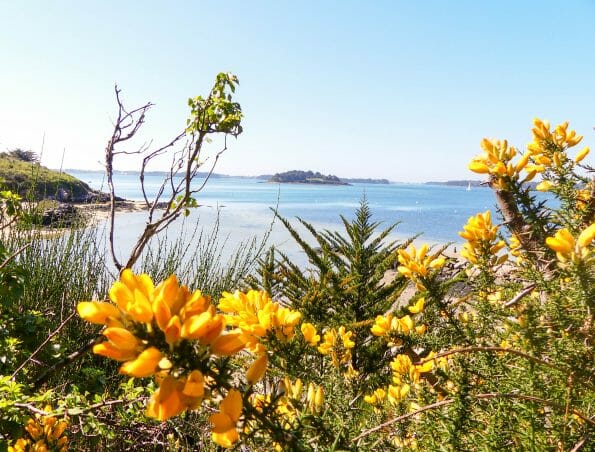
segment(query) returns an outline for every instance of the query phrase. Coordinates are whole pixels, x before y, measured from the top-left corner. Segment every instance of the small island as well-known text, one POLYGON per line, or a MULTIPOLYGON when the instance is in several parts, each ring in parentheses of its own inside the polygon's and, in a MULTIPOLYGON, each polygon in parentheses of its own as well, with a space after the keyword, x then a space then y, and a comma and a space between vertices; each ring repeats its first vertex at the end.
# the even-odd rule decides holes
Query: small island
POLYGON ((319 172, 294 170, 281 173, 277 173, 270 178, 267 182, 288 183, 313 184, 336 185, 351 185, 348 183, 343 181, 335 175, 324 175, 319 172))

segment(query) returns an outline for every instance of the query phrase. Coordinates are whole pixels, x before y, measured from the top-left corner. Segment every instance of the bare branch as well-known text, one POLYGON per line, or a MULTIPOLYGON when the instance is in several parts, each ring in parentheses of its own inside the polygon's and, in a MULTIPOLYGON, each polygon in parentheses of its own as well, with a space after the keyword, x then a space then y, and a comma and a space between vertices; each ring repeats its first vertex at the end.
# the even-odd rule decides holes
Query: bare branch
POLYGON ((507 308, 514 306, 515 305, 526 296, 531 293, 536 286, 536 284, 530 284, 530 285, 521 290, 518 294, 509 301, 503 305, 507 308))
POLYGON ((572 448, 569 452, 576 452, 580 450, 587 442, 590 438, 591 434, 589 433, 588 433, 582 437, 572 448))
POLYGON ((124 405, 132 403, 145 401, 149 397, 138 397, 140 398, 130 399, 105 400, 94 404, 82 409, 68 409, 64 410, 60 409, 49 412, 39 409, 32 405, 27 403, 15 403, 14 406, 19 408, 23 408, 34 414, 42 416, 60 416, 64 415, 73 417, 82 415, 91 412, 100 408, 118 405, 124 405))
POLYGON ((103 336, 98 335, 91 340, 80 348, 63 359, 55 363, 55 364, 48 368, 34 381, 33 386, 36 389, 43 384, 52 373, 62 368, 71 363, 78 358, 84 354, 89 350, 96 344, 100 342, 104 339, 103 336))
MULTIPOLYGON (((353 439, 353 443, 370 434, 383 429, 391 425, 424 412, 455 403, 455 399, 447 399, 422 407, 419 409, 390 420, 370 429, 364 431, 353 439)), ((482 394, 469 395, 470 397, 478 399, 493 399, 502 398, 517 399, 539 403, 543 405, 563 410, 564 408, 562 405, 537 397, 511 393, 486 393, 482 394)), ((576 409, 572 409, 571 412, 584 421, 591 425, 595 425, 595 421, 586 415, 576 409)))
POLYGON ((11 376, 11 379, 14 380, 17 374, 23 369, 25 365, 35 357, 52 338, 56 336, 73 317, 77 313, 74 311, 42 342, 34 352, 30 354, 24 362, 15 370, 11 376))
POLYGON ((118 105, 118 115, 111 138, 106 146, 105 153, 105 162, 110 198, 109 227, 109 231, 110 253, 115 266, 120 271, 123 267, 115 254, 114 243, 115 215, 115 201, 116 203, 115 188, 113 182, 113 162, 114 156, 121 152, 116 151, 116 145, 133 137, 142 125, 144 123, 146 112, 154 105, 150 102, 129 112, 126 111, 120 97, 120 91, 116 84, 115 89, 116 100, 118 105))
POLYGON ((18 249, 8 257, 5 260, 1 265, 0 263, 0 271, 4 268, 13 260, 26 249, 32 245, 32 243, 28 243, 18 249))
POLYGON ((456 354, 472 353, 477 352, 488 352, 507 353, 519 356, 534 362, 568 374, 572 373, 572 371, 561 368, 549 362, 515 349, 492 346, 475 346, 473 347, 468 347, 450 350, 436 354, 429 358, 425 358, 420 361, 418 365, 433 361, 438 358, 445 357, 456 354))

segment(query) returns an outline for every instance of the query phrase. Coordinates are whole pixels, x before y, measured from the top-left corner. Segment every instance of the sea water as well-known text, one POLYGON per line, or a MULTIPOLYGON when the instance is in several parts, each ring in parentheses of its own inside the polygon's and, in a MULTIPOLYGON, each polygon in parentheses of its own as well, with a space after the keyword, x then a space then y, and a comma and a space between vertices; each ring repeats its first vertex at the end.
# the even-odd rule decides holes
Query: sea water
MULTIPOLYGON (((466 187, 424 184, 356 184, 342 186, 301 184, 285 184, 269 183, 256 178, 211 177, 196 196, 199 205, 185 220, 186 226, 174 225, 168 235, 173 236, 180 234, 197 222, 210 229, 219 215, 220 233, 228 242, 228 248, 232 249, 255 237, 260 237, 269 232, 269 245, 275 245, 301 264, 306 260, 296 244, 282 225, 275 221, 274 210, 297 226, 297 216, 321 229, 343 230, 341 216, 351 221, 364 196, 372 212, 372 221, 381 222, 380 229, 399 222, 391 237, 400 240, 422 233, 421 240, 433 243, 453 243, 454 247, 462 241, 458 234, 470 216, 489 210, 495 211, 495 197, 489 188, 473 187, 470 191, 466 187)), ((138 213, 119 214, 116 218, 116 248, 124 257, 140 233, 146 221, 146 214, 138 213)), ((119 173, 113 176, 117 195, 130 200, 143 200, 143 195, 138 174, 127 174, 119 173)), ((86 182, 93 188, 106 191, 105 176, 100 172, 68 171, 73 175, 86 182)), ((155 196, 163 180, 163 175, 145 175, 145 192, 150 201, 155 196)), ((195 181, 194 187, 200 187, 205 179, 195 181)), ((307 236, 307 232, 298 226, 298 230, 307 236)))

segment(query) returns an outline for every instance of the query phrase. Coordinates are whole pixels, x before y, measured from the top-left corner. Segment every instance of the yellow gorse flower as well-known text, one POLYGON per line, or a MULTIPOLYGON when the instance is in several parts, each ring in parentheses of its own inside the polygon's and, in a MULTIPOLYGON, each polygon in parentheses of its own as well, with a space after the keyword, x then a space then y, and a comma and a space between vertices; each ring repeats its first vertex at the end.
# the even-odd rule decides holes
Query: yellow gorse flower
POLYGON ((319 413, 324 402, 324 392, 322 387, 309 383, 306 399, 308 410, 312 413, 319 413))
POLYGON ((220 403, 219 408, 219 412, 214 414, 209 417, 209 421, 212 426, 212 438, 215 443, 225 448, 232 448, 239 440, 239 436, 237 424, 242 413, 243 403, 241 394, 236 389, 231 389, 226 396, 220 403))
MULTIPOLYGON (((270 412, 274 412, 281 421, 281 424, 284 429, 290 430, 294 429, 298 426, 297 422, 301 413, 306 413, 315 414, 320 412, 324 403, 324 393, 323 388, 312 383, 309 384, 307 390, 303 392, 303 384, 300 378, 292 381, 288 376, 278 382, 275 398, 269 394, 253 394, 250 399, 252 405, 258 413, 270 412)), ((249 434, 253 429, 252 422, 249 421, 245 430, 249 434)))
POLYGON ((468 241, 463 246, 461 252, 461 256, 473 264, 476 265, 482 264, 491 266, 503 263, 507 259, 506 255, 498 257, 497 253, 506 246, 506 243, 498 238, 498 226, 494 226, 491 221, 491 215, 490 211, 478 214, 469 218, 459 235, 468 241))
MULTIPOLYGON (((588 187, 584 189, 578 190, 575 191, 576 205, 579 210, 585 210, 588 208, 591 198, 591 191, 588 187)), ((595 182, 591 181, 591 187, 595 182)))
POLYGON ((567 228, 563 228, 557 231, 553 237, 546 238, 546 243, 548 247, 555 251, 559 262, 564 264, 570 261, 575 262, 587 260, 591 254, 590 246, 595 238, 595 223, 593 223, 580 233, 576 240, 567 228))
POLYGON ((247 339, 249 347, 255 348, 260 340, 266 338, 269 333, 273 333, 277 339, 283 342, 292 339, 295 334, 295 328, 301 317, 301 313, 282 306, 271 299, 265 291, 250 290, 246 294, 238 291, 232 294, 225 291, 218 305, 219 309, 226 314, 225 319, 227 324, 238 327, 247 339))
MULTIPOLYGON (((68 446, 68 438, 65 434, 68 424, 68 419, 59 420, 54 416, 37 414, 33 417, 28 419, 25 425, 25 436, 16 440, 13 444, 8 446, 8 452, 35 451, 58 451, 63 452, 67 450, 68 446)), ((44 407, 45 412, 51 413, 53 409, 49 404, 44 407)))
POLYGON ((337 368, 342 364, 347 364, 351 359, 351 349, 356 345, 352 338, 354 333, 346 330, 344 326, 340 326, 338 330, 331 328, 324 333, 323 341, 318 348, 319 352, 324 355, 330 355, 333 363, 337 368))
MULTIPOLYGON (((512 162, 518 151, 505 140, 492 140, 485 138, 481 141, 482 154, 473 158, 469 165, 471 171, 482 174, 489 174, 491 183, 494 188, 502 190, 507 188, 509 183, 519 181, 522 170, 527 173, 522 181, 527 182, 533 179, 538 173, 543 173, 552 168, 576 164, 583 160, 589 152, 589 148, 584 148, 576 156, 572 163, 566 155, 566 150, 578 144, 582 138, 573 130, 568 130, 568 122, 561 123, 551 131, 549 122, 535 119, 532 131, 534 140, 527 146, 527 151, 516 162, 512 162)), ((540 190, 547 191, 553 187, 553 183, 545 181, 538 186, 540 190)))
MULTIPOLYGON (((376 336, 387 338, 389 346, 401 346, 403 343, 403 337, 414 333, 421 334, 425 333, 425 324, 417 328, 413 319, 408 315, 401 317, 397 317, 390 313, 385 316, 377 316, 374 324, 369 330, 376 336)), ((422 298, 414 305, 414 310, 419 309, 423 309, 423 305, 426 299, 422 298)))
POLYGON ((389 402, 394 405, 403 400, 409 394, 410 390, 410 385, 405 383, 401 385, 388 385, 387 397, 389 402))
POLYGON ((554 130, 550 132, 550 126, 549 121, 544 121, 536 117, 533 122, 534 126, 532 130, 533 136, 533 142, 528 145, 528 149, 532 156, 538 156, 542 155, 548 157, 551 150, 551 145, 561 149, 569 148, 575 146, 581 141, 583 137, 579 135, 573 130, 568 130, 569 122, 566 121, 556 126, 554 130))
MULTIPOLYGON (((147 407, 147 415, 162 421, 200 406, 206 390, 214 389, 207 384, 207 377, 199 370, 188 367, 186 343, 193 342, 199 351, 200 370, 208 369, 213 376, 219 373, 212 356, 230 356, 243 350, 249 340, 241 329, 226 329, 225 315, 217 312, 210 298, 197 291, 192 292, 185 286, 180 285, 174 274, 156 286, 148 275, 136 275, 129 269, 125 269, 109 291, 110 302, 98 301, 80 302, 77 307, 79 315, 85 320, 107 326, 102 332, 106 340, 94 346, 94 353, 122 362, 119 372, 133 377, 142 378, 155 375, 159 388, 153 395, 147 407)), ((266 356, 258 359, 247 373, 247 380, 255 382, 266 372, 266 356)), ((271 328, 278 328, 282 334, 290 334, 288 327, 294 319, 282 310, 282 315, 271 324, 271 328)), ((216 385, 211 377, 210 385, 216 385)))
POLYGON ((421 290, 425 289, 426 279, 434 272, 442 268, 447 260, 442 256, 428 255, 429 248, 427 244, 423 244, 418 251, 414 245, 410 245, 406 251, 402 249, 398 250, 398 260, 401 265, 397 268, 399 273, 416 283, 417 288, 421 290))
MULTIPOLYGON (((537 118, 534 121, 534 126, 532 130, 533 136, 533 140, 527 147, 527 152, 530 156, 531 163, 527 167, 528 172, 530 168, 536 173, 542 172, 556 168, 571 168, 580 162, 587 156, 590 151, 588 147, 583 148, 575 157, 572 161, 568 158, 566 153, 567 149, 575 146, 581 141, 583 137, 579 135, 573 130, 568 130, 569 123, 566 121, 556 126, 554 130, 550 130, 550 123, 537 118)), ((541 191, 548 191, 556 185, 551 181, 545 180, 536 187, 541 191)))
POLYGON ((372 405, 378 405, 382 403, 385 399, 386 397, 386 391, 382 388, 378 388, 370 395, 368 395, 364 396, 364 401, 372 405))
POLYGON ((135 377, 147 377, 163 369, 159 365, 166 351, 150 345, 150 340, 140 340, 136 335, 143 331, 151 335, 156 328, 162 331, 170 350, 184 339, 197 341, 203 345, 210 345, 218 340, 224 328, 224 317, 216 312, 208 297, 204 297, 200 291, 190 292, 186 286, 180 286, 174 274, 156 287, 150 277, 145 274, 137 276, 129 269, 125 269, 121 274, 119 281, 115 282, 109 291, 109 297, 113 304, 100 301, 80 302, 77 306, 77 311, 82 318, 93 323, 103 324, 108 327, 102 333, 108 341, 93 346, 94 353, 124 362, 120 369, 121 373, 135 377))
POLYGON ((414 364, 408 355, 402 354, 397 355, 393 360, 390 365, 394 373, 393 380, 396 383, 401 383, 403 375, 409 377, 412 382, 418 383, 420 378, 421 374, 430 372, 437 367, 445 370, 448 364, 446 358, 432 359, 437 354, 434 352, 430 352, 422 361, 420 364, 414 364))
POLYGON ((554 183, 548 180, 542 180, 536 187, 535 186, 536 190, 544 192, 550 191, 555 185, 554 183))
POLYGON ((312 346, 316 346, 319 342, 321 338, 317 333, 315 326, 310 323, 302 323, 301 327, 301 331, 304 337, 304 339, 308 344, 312 346))
POLYGON ((342 341, 342 344, 345 349, 352 349, 355 345, 355 343, 352 338, 353 338, 353 332, 351 331, 346 331, 345 326, 340 326, 342 327, 339 327, 338 333, 342 341))
POLYGON ((204 377, 200 371, 194 370, 186 377, 176 378, 170 375, 158 380, 159 388, 153 395, 147 407, 146 415, 161 421, 167 420, 168 418, 179 415, 188 409, 194 409, 198 408, 203 399, 205 391, 204 384, 204 377))
POLYGON ((425 297, 420 297, 416 302, 414 305, 408 307, 409 312, 413 314, 417 314, 423 312, 425 305, 425 297))
POLYGON ((523 156, 517 164, 513 164, 512 160, 517 154, 516 148, 509 146, 507 140, 492 140, 485 138, 481 141, 481 147, 484 153, 473 158, 469 165, 469 169, 475 173, 488 174, 492 177, 492 182, 495 187, 500 189, 505 188, 507 180, 514 180, 518 179, 520 171, 527 165, 528 159, 523 156))
POLYGON ((246 374, 246 378, 247 382, 251 385, 255 384, 262 379, 266 371, 268 364, 268 358, 266 354, 264 354, 256 359, 253 363, 248 370, 246 374))
POLYGON ((394 372, 399 375, 407 375, 412 367, 413 365, 411 360, 408 355, 402 354, 398 354, 393 360, 390 365, 394 372))
POLYGON ((589 147, 585 147, 575 156, 574 161, 575 163, 579 163, 589 154, 590 150, 590 148, 589 147))

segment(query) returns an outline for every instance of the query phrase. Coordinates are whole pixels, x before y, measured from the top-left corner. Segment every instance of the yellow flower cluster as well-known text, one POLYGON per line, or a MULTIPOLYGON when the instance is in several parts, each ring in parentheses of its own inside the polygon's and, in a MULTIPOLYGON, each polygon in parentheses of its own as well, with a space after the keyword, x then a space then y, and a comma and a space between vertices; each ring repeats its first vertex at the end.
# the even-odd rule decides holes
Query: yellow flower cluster
POLYGON ((592 179, 589 185, 588 183, 588 188, 576 190, 575 192, 576 206, 578 209, 583 211, 587 209, 591 201, 591 195, 592 191, 591 186, 592 188, 595 183, 592 179))
MULTIPOLYGON (((507 140, 492 140, 485 138, 480 143, 484 153, 473 158, 469 165, 469 169, 476 173, 491 175, 492 186, 497 189, 505 189, 510 181, 515 181, 519 179, 521 171, 526 171, 525 182, 532 180, 536 175, 554 167, 560 168, 570 162, 565 150, 576 145, 583 139, 573 130, 568 131, 568 122, 561 123, 551 132, 549 122, 535 118, 533 130, 533 142, 527 146, 527 151, 515 164, 512 160, 518 153, 514 147, 508 145, 507 140)), ((541 191, 548 191, 556 185, 551 180, 543 180, 536 188, 541 191)), ((577 164, 585 158, 589 152, 589 148, 585 147, 575 156, 573 164, 577 164)))
POLYGON ((166 375, 158 374, 156 378, 159 388, 153 395, 147 407, 146 415, 161 420, 165 420, 169 418, 180 414, 187 410, 197 409, 200 405, 203 399, 205 392, 205 383, 203 374, 199 370, 194 370, 186 377, 181 376, 177 378, 171 375, 166 375))
MULTIPOLYGON (((568 130, 569 123, 566 121, 556 126, 554 130, 550 132, 550 125, 548 121, 544 121, 538 118, 534 118, 534 126, 532 130, 533 140, 527 147, 532 159, 537 165, 541 165, 545 168, 551 167, 552 165, 559 166, 563 165, 567 158, 564 152, 568 148, 576 146, 583 138, 581 135, 577 135, 575 130, 568 130)), ((584 159, 589 152, 589 148, 585 147, 575 157, 574 162, 578 163, 584 159)))
POLYGON ((97 301, 80 302, 77 307, 79 315, 90 322, 108 326, 102 333, 108 340, 94 346, 94 353, 124 362, 120 369, 121 373, 135 377, 148 377, 161 370, 167 370, 172 367, 154 340, 155 345, 149 346, 157 328, 161 331, 170 351, 183 340, 195 340, 208 348, 215 355, 228 356, 241 350, 244 346, 239 333, 223 334, 224 324, 223 316, 216 313, 209 297, 205 297, 198 291, 191 293, 186 286, 180 286, 174 274, 155 288, 150 276, 143 274, 137 277, 130 269, 125 269, 109 291, 109 298, 113 303, 97 301))
POLYGON ((148 404, 147 415, 163 421, 188 409, 196 409, 202 401, 204 393, 205 377, 199 370, 178 368, 175 357, 179 345, 185 341, 192 341, 209 353, 203 354, 207 365, 211 355, 230 356, 245 348, 246 341, 241 331, 224 332, 225 322, 223 315, 217 313, 209 298, 202 295, 200 291, 190 292, 186 286, 180 286, 174 274, 156 287, 148 274, 136 275, 129 269, 125 269, 109 291, 110 302, 96 301, 80 302, 77 307, 79 315, 85 320, 106 326, 102 333, 108 340, 93 346, 94 353, 122 362, 120 373, 139 378, 155 375, 159 387, 148 404))
MULTIPOLYGON (((569 123, 567 121, 557 125, 551 132, 549 122, 536 118, 534 121, 534 126, 532 130, 533 140, 527 147, 527 153, 530 157, 532 163, 526 167, 529 174, 528 180, 538 173, 543 173, 551 169, 560 169, 565 166, 577 164, 587 156, 590 151, 588 147, 583 148, 575 157, 573 162, 567 157, 566 150, 571 147, 575 146, 581 141, 583 137, 579 135, 573 130, 568 130, 569 123)), ((549 191, 557 185, 549 179, 545 179, 537 185, 536 189, 540 191, 549 191)))
POLYGON ((414 365, 408 355, 402 354, 397 355, 390 364, 393 372, 392 377, 392 383, 386 389, 380 388, 376 389, 373 393, 364 397, 364 401, 375 406, 382 404, 385 399, 391 404, 396 405, 405 399, 411 390, 411 384, 419 384, 421 374, 431 372, 437 366, 442 366, 444 369, 446 365, 446 360, 442 357, 439 362, 435 363, 431 358, 436 354, 432 352, 428 356, 429 361, 414 365))
POLYGON ((487 211, 476 215, 469 218, 459 235, 468 241, 463 246, 461 252, 461 256, 466 259, 474 265, 483 264, 490 266, 501 264, 508 258, 505 254, 499 257, 496 255, 506 245, 504 240, 499 240, 498 235, 498 226, 492 225, 491 218, 491 211, 487 211))
MULTIPOLYGON (((68 437, 64 434, 69 423, 65 420, 59 420, 54 416, 48 415, 44 416, 36 414, 34 418, 28 419, 25 426, 26 436, 16 440, 14 444, 8 446, 8 452, 18 452, 33 451, 37 452, 58 451, 63 452, 67 450, 68 444, 68 437)), ((43 410, 47 412, 52 412, 52 407, 48 404, 43 410)))
POLYGON ((348 364, 351 360, 351 349, 356 345, 352 338, 353 336, 353 331, 346 331, 345 327, 341 326, 338 330, 331 328, 324 333, 323 341, 318 348, 319 352, 324 355, 331 355, 332 362, 335 367, 340 367, 341 364, 348 364))
POLYGON ((415 283, 418 290, 424 290, 427 283, 427 279, 444 266, 446 259, 442 256, 428 255, 429 248, 427 244, 423 244, 418 251, 414 245, 410 245, 406 251, 402 249, 398 250, 398 260, 400 264, 397 271, 415 283))
POLYGON ((581 232, 576 240, 569 230, 565 228, 558 230, 553 237, 546 238, 546 243, 548 247, 555 251, 559 262, 565 264, 570 261, 571 262, 586 261, 590 256, 593 250, 589 248, 595 237, 595 222, 590 225, 581 232))
POLYGON ((448 364, 446 358, 442 357, 437 359, 432 358, 437 354, 434 352, 430 352, 422 361, 420 364, 413 364, 410 357, 405 354, 400 354, 396 356, 390 364, 393 371, 393 381, 400 383, 404 376, 409 378, 412 383, 419 383, 421 374, 430 372, 436 368, 446 369, 448 364))
MULTIPOLYGON (((248 385, 253 386, 264 377, 268 364, 266 340, 286 342, 294 337, 301 314, 272 301, 265 291, 224 293, 216 309, 210 298, 179 284, 175 274, 156 286, 147 274, 136 275, 129 269, 125 269, 109 291, 109 301, 86 301, 78 304, 77 309, 80 316, 89 322, 106 325, 102 333, 106 340, 94 346, 93 352, 122 362, 120 373, 138 378, 154 376, 159 387, 148 403, 146 414, 161 421, 199 407, 211 394, 226 392, 226 396, 220 403, 220 411, 210 417, 213 441, 224 447, 230 447, 238 441, 239 435, 236 426, 243 410, 242 393, 221 384, 218 363, 212 356, 230 356, 246 349, 258 355, 246 372, 245 378, 248 385)), ((304 324, 302 330, 308 342, 315 346, 320 339, 312 325, 304 324)), ((346 344, 351 333, 345 335, 346 344)))
MULTIPOLYGON (((390 313, 385 316, 377 316, 374 324, 371 328, 371 332, 376 336, 388 338, 388 346, 399 346, 403 345, 403 337, 411 334, 414 332, 418 334, 424 334, 426 330, 426 325, 415 326, 414 320, 408 315, 399 318, 390 313)), ((420 309, 420 306, 423 306, 424 298, 420 298, 416 304, 409 308, 414 308, 414 310, 420 309)))
POLYGON ((250 290, 246 294, 238 291, 232 294, 225 291, 218 305, 219 310, 226 313, 225 318, 226 324, 239 328, 245 340, 247 348, 256 353, 263 353, 265 348, 261 341, 271 333, 281 342, 286 342, 295 336, 295 328, 301 317, 301 313, 282 306, 278 302, 273 302, 265 291, 250 290))
MULTIPOLYGON (((258 393, 251 396, 251 403, 255 410, 261 413, 274 411, 282 423, 283 428, 289 430, 299 427, 296 421, 302 413, 315 414, 320 413, 322 407, 324 402, 324 392, 322 387, 310 383, 304 397, 302 380, 298 378, 293 383, 287 376, 279 382, 275 396, 268 394, 262 394, 258 393)), ((250 434, 253 431, 257 431, 258 427, 252 422, 248 422, 245 431, 250 434)))
POLYGON ((522 158, 517 164, 513 165, 512 160, 517 154, 516 148, 509 146, 507 140, 492 140, 485 138, 481 141, 481 147, 485 153, 474 157, 469 165, 469 169, 474 172, 482 174, 488 174, 493 177, 493 181, 497 188, 505 188, 505 180, 509 180, 518 179, 520 171, 526 166, 528 158, 522 158))
POLYGON ((303 391, 303 382, 298 378, 293 382, 286 376, 280 384, 282 395, 279 399, 279 405, 283 406, 281 412, 287 417, 294 417, 299 411, 297 406, 303 406, 306 412, 314 414, 320 412, 324 402, 324 392, 322 387, 310 382, 304 398, 303 391))

